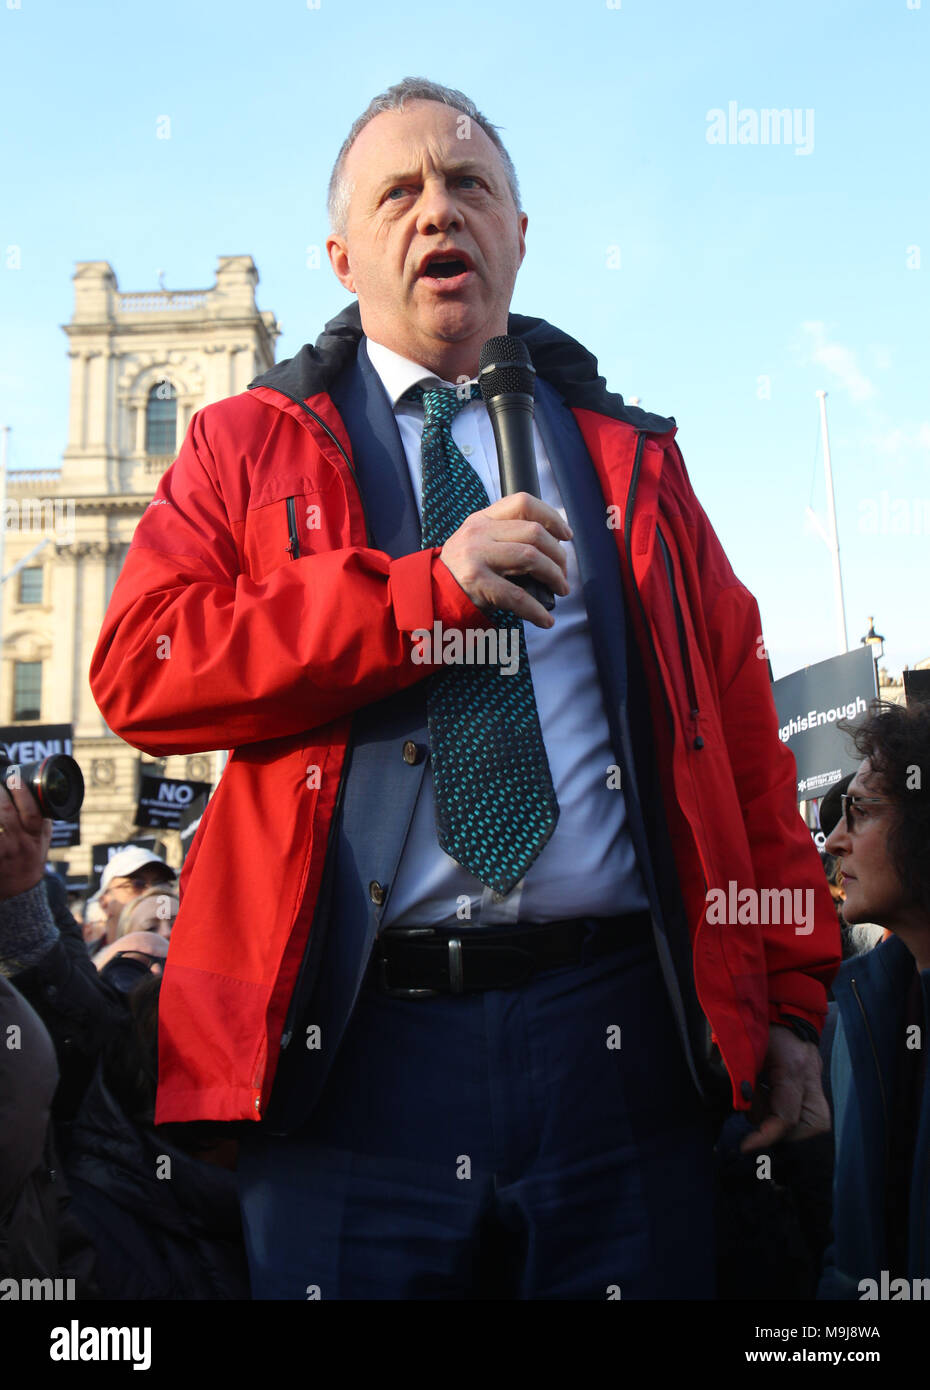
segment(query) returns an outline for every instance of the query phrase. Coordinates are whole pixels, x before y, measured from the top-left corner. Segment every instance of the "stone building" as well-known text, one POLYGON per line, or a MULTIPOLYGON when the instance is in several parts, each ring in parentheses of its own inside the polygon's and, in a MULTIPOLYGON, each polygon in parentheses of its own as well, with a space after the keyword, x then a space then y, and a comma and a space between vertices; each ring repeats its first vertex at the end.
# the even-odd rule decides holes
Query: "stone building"
MULTIPOLYGON (((90 845, 131 838, 140 762, 168 776, 213 781, 215 758, 210 754, 154 760, 141 756, 108 730, 88 687, 88 670, 107 604, 136 525, 165 469, 174 459, 193 413, 204 405, 243 390, 252 378, 272 366, 279 330, 273 312, 256 308, 257 270, 251 256, 219 257, 214 287, 204 290, 121 293, 112 267, 103 260, 76 264, 74 310, 65 330, 71 362, 68 442, 58 471, 9 473, 4 509, 3 575, 22 565, 2 586, 0 654, 0 726, 16 725, 26 739, 36 724, 74 724, 74 754, 85 772, 86 796, 81 818, 81 844, 51 854, 69 863, 69 876, 85 877, 90 868, 90 845)), ((172 862, 179 863, 180 845, 175 832, 162 833, 172 862)))

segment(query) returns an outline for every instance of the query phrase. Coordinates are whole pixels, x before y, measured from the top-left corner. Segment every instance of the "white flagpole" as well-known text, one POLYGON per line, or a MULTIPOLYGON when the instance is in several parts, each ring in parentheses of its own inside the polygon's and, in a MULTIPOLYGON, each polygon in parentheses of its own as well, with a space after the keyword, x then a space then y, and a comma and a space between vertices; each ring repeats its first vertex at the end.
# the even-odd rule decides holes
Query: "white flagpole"
POLYGON ((843 652, 849 652, 842 576, 839 547, 832 471, 825 401, 828 393, 824 390, 818 390, 816 394, 820 401, 820 406, 829 528, 829 543, 833 560, 839 642, 843 652))

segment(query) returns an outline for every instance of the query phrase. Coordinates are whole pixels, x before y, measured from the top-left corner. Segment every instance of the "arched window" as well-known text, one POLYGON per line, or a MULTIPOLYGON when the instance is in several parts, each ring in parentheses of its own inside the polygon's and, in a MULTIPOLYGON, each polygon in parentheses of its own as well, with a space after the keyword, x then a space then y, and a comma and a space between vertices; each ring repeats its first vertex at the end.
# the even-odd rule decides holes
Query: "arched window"
POLYGON ((174 455, 176 447, 177 392, 170 382, 163 380, 152 387, 149 393, 146 409, 146 423, 145 446, 146 453, 151 456, 174 455))

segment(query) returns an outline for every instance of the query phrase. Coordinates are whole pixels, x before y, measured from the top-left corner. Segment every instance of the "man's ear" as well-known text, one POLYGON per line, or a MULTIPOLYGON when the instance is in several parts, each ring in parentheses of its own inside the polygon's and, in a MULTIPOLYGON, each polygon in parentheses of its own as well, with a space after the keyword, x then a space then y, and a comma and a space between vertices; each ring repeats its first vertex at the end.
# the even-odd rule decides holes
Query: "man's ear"
POLYGON ((520 234, 520 264, 522 265, 526 250, 525 239, 525 235, 528 223, 528 218, 526 214, 522 213, 519 218, 520 234))
POLYGON ((331 233, 326 242, 327 253, 333 270, 343 287, 353 294, 357 292, 354 276, 350 267, 347 243, 344 237, 331 233))

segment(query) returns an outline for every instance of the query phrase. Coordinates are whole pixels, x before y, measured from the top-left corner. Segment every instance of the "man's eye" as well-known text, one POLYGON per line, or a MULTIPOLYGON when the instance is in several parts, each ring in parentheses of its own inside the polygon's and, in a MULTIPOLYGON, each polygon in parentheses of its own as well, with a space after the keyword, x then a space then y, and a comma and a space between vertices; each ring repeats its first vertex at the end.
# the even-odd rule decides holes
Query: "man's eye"
POLYGON ((388 200, 397 201, 393 196, 396 194, 403 196, 407 191, 405 187, 399 186, 389 190, 386 196, 388 200))
POLYGON ((475 176, 462 176, 459 181, 461 184, 470 183, 476 186, 480 186, 480 180, 475 176))

